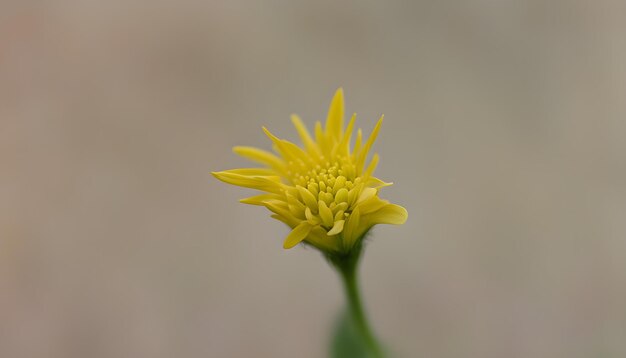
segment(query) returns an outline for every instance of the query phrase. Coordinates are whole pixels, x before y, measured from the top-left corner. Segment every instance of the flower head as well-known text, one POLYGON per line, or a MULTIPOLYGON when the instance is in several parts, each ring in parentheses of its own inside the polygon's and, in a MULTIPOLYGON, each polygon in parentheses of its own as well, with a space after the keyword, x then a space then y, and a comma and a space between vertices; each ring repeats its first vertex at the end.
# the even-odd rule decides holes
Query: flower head
POLYGON ((273 143, 274 153, 251 147, 238 146, 233 148, 234 152, 263 166, 259 168, 235 169, 211 173, 218 179, 230 184, 259 190, 266 193, 241 200, 242 203, 264 206, 273 213, 272 217, 283 222, 292 229, 284 242, 284 248, 289 249, 303 241, 327 253, 348 253, 361 240, 371 227, 377 224, 403 224, 407 218, 407 210, 378 197, 379 188, 392 185, 372 176, 380 158, 375 153, 368 164, 366 159, 379 131, 383 117, 378 121, 368 139, 364 142, 361 129, 357 131, 355 143, 351 148, 351 140, 356 114, 344 129, 344 113, 343 92, 341 88, 336 91, 330 106, 325 127, 318 121, 315 126, 314 137, 311 136, 299 117, 293 114, 291 119, 303 143, 302 148, 291 142, 276 137, 264 127, 263 130, 273 143))

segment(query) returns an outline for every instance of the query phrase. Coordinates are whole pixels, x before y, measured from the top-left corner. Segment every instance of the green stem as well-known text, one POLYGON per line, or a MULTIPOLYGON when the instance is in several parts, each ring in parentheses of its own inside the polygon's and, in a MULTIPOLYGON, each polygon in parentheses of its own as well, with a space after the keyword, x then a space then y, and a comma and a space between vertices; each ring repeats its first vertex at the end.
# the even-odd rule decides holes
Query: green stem
POLYGON ((331 261, 339 271, 341 277, 348 303, 350 314, 358 332, 362 337, 372 357, 377 358, 382 358, 383 354, 370 326, 366 315, 364 309, 358 286, 357 274, 360 255, 360 248, 353 251, 350 255, 331 258, 331 261))

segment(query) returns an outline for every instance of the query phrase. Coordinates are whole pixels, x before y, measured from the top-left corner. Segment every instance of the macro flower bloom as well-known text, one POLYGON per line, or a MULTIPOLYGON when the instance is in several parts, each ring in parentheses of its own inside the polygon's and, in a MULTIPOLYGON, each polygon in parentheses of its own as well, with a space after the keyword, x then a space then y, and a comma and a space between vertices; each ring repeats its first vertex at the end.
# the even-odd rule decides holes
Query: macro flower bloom
POLYGON ((381 199, 378 195, 380 188, 391 185, 373 176, 379 157, 376 153, 367 164, 366 159, 380 129, 383 117, 378 121, 368 139, 364 141, 361 129, 357 131, 355 143, 351 148, 351 138, 354 129, 356 114, 344 129, 344 110, 343 91, 339 88, 331 102, 325 126, 316 121, 313 138, 298 115, 292 115, 291 119, 301 139, 303 147, 275 136, 263 126, 265 133, 273 143, 274 153, 251 147, 237 146, 232 149, 236 153, 263 166, 258 168, 235 169, 211 173, 218 179, 230 184, 259 190, 266 193, 241 200, 242 203, 264 206, 272 212, 272 217, 283 222, 292 229, 284 241, 284 248, 289 249, 302 242, 309 244, 328 254, 348 254, 375 224, 403 224, 407 218, 407 211, 402 207, 381 199))

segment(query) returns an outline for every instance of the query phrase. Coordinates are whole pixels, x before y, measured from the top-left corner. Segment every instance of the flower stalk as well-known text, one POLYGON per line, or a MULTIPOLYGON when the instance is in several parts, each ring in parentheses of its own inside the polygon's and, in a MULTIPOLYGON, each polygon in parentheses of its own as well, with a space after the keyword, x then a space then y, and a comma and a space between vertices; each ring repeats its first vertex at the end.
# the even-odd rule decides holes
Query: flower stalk
POLYGON ((336 269, 340 275, 347 301, 350 316, 359 335, 372 358, 382 358, 384 355, 371 327, 364 308, 358 284, 358 263, 359 265, 362 249, 362 244, 359 244, 354 250, 347 254, 343 255, 331 255, 327 256, 329 260, 336 269))

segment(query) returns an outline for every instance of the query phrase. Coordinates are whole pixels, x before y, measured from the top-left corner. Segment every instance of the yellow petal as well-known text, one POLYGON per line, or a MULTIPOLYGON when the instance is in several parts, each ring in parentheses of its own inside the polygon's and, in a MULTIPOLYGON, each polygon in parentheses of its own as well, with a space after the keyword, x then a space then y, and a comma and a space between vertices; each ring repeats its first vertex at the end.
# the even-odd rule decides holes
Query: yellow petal
MULTIPOLYGON (((353 150, 354 157, 356 161, 356 159, 361 149, 362 141, 362 130, 359 128, 357 131, 357 136, 355 144, 353 150)), ((362 168, 359 168, 359 173, 361 169, 362 168)))
POLYGON ((298 225, 298 224, 302 221, 292 217, 285 217, 278 214, 272 214, 271 217, 284 223, 288 226, 290 227, 294 227, 298 225))
POLYGON ((307 222, 302 222, 292 230, 290 234, 286 238, 283 245, 284 249, 289 249, 295 246, 305 239, 311 230, 312 226, 307 222))
POLYGON ((334 221, 336 221, 343 220, 345 211, 342 209, 337 211, 334 217, 334 221))
POLYGON ((298 220, 289 209, 287 204, 284 202, 274 201, 270 201, 272 202, 266 202, 265 205, 268 209, 274 213, 279 215, 290 220, 290 221, 294 220, 298 220))
POLYGON ((324 201, 321 200, 318 202, 319 206, 319 213, 322 220, 322 222, 326 227, 330 227, 333 225, 334 219, 332 212, 328 207, 324 201))
POLYGON ((283 168, 284 164, 280 158, 273 154, 269 152, 257 148, 251 147, 241 146, 237 146, 232 149, 235 153, 243 157, 258 163, 264 164, 273 168, 283 168))
POLYGON ((212 175, 218 179, 227 183, 235 185, 269 192, 278 194, 282 193, 282 184, 279 177, 265 177, 259 176, 253 177, 227 172, 229 171, 224 171, 220 172, 212 172, 212 175))
POLYGON ((341 203, 334 205, 333 209, 332 207, 332 212, 336 214, 336 213, 345 211, 348 207, 349 206, 347 202, 341 202, 341 203))
POLYGON ((318 147, 322 153, 324 155, 328 156, 330 153, 332 148, 331 147, 328 143, 326 136, 326 135, 323 131, 321 123, 318 120, 315 124, 315 137, 318 147))
POLYGON ((408 213, 406 209, 401 206, 393 204, 388 204, 383 207, 377 211, 370 215, 369 221, 373 224, 387 224, 400 225, 405 223, 408 217, 408 213))
POLYGON ((301 160, 304 162, 309 162, 310 158, 300 147, 293 143, 289 141, 285 140, 281 140, 279 148, 289 157, 297 160, 301 160))
POLYGON ((291 193, 287 192, 286 191, 285 196, 286 200, 289 205, 297 205, 302 206, 302 210, 304 210, 304 204, 302 204, 298 198, 297 192, 296 195, 292 195, 291 193))
POLYGON ((263 206, 266 205, 266 202, 279 199, 280 198, 278 195, 272 194, 263 194, 251 197, 242 199, 241 198, 239 202, 251 205, 259 205, 263 206))
POLYGON ((319 185, 316 183, 310 183, 307 185, 307 189, 315 196, 317 196, 319 193, 319 185))
POLYGON ((333 186, 333 191, 336 193, 339 189, 344 188, 347 180, 345 176, 339 175, 335 180, 335 182, 333 186))
POLYGON ((327 235, 330 236, 335 235, 341 233, 342 230, 343 232, 345 220, 339 220, 334 223, 334 225, 330 231, 328 231, 327 235))
POLYGON ((351 248, 354 244, 358 238, 356 236, 358 228, 360 221, 360 211, 358 206, 350 215, 347 219, 347 221, 344 226, 343 235, 346 247, 347 248, 351 248))
POLYGON ((306 127, 298 116, 294 114, 291 117, 292 122, 298 133, 303 143, 307 149, 311 153, 317 153, 317 146, 311 137, 306 127))
POLYGON ((230 169, 223 172, 242 175, 247 176, 259 176, 272 177, 272 176, 276 177, 277 175, 276 171, 272 169, 268 168, 242 168, 238 169, 230 169))
POLYGON ((340 87, 335 93, 330 105, 327 118, 326 125, 326 132, 327 138, 331 139, 337 142, 340 140, 342 133, 343 128, 344 106, 343 90, 340 87))
POLYGON ((348 154, 350 140, 356 118, 356 113, 354 113, 351 118, 351 119, 341 140, 341 141, 337 147, 339 151, 338 155, 339 154, 343 154, 342 155, 348 154))
POLYGON ((329 252, 340 251, 338 246, 339 242, 336 238, 329 238, 326 231, 319 226, 315 226, 308 235, 306 239, 308 243, 321 250, 325 252, 329 252))
POLYGON ((306 207, 305 210, 305 216, 308 222, 312 225, 316 225, 320 223, 320 219, 312 213, 309 207, 306 207))
POLYGON ((325 192, 320 192, 319 195, 319 199, 323 201, 328 205, 332 204, 333 200, 333 196, 331 193, 325 192))
POLYGON ((361 193, 357 201, 356 202, 357 205, 374 196, 377 194, 377 190, 373 188, 365 188, 361 193))
POLYGON ((393 185, 392 181, 388 183, 381 180, 375 177, 371 177, 371 176, 367 179, 366 185, 372 187, 376 189, 393 185))
POLYGON ((280 139, 272 134, 266 127, 261 127, 264 132, 272 141, 284 158, 288 159, 297 160, 308 161, 309 157, 301 148, 294 144, 286 140, 280 139))
POLYGON ((288 208, 291 213, 296 217, 303 220, 306 219, 305 212, 306 206, 299 201, 295 200, 297 201, 292 201, 288 202, 288 208))
POLYGON ((375 153, 363 176, 364 176, 366 182, 375 170, 379 161, 379 155, 376 153, 375 153))
POLYGON ((375 212, 379 210, 389 203, 389 202, 385 200, 381 200, 378 196, 374 196, 360 203, 359 206, 361 214, 364 215, 375 212))
POLYGON ((363 184, 358 184, 352 188, 349 192, 348 196, 348 200, 347 202, 349 206, 352 206, 353 205, 360 194, 361 191, 363 187, 363 184))
POLYGON ((335 195, 335 203, 337 203, 338 204, 343 202, 347 202, 349 197, 349 193, 347 189, 346 188, 342 188, 338 190, 335 195))
POLYGON ((372 131, 370 136, 358 155, 357 160, 357 169, 363 168, 366 157, 377 136, 383 121, 384 114, 379 120, 372 131))
POLYGON ((296 187, 301 197, 306 205, 307 206, 311 209, 313 213, 317 213, 318 209, 318 204, 317 200, 313 194, 309 191, 303 187, 298 185, 296 187))

